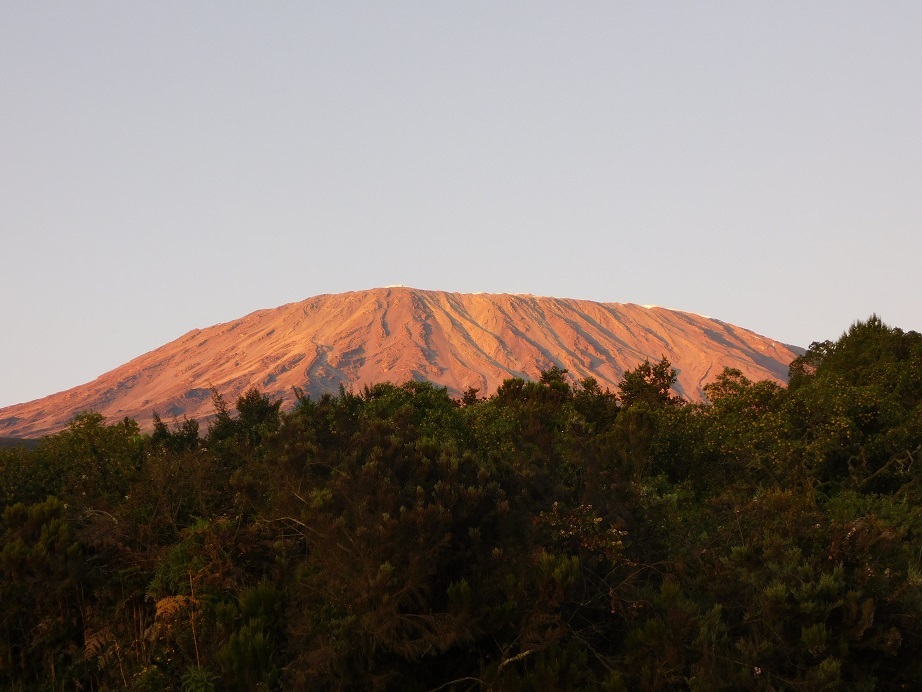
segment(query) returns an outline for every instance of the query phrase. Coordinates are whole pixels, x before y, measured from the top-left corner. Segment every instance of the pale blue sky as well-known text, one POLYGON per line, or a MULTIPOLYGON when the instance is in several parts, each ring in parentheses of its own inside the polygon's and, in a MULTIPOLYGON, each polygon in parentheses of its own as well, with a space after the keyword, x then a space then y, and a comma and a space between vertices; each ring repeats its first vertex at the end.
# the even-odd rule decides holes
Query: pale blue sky
POLYGON ((706 314, 798 346, 830 338, 875 311, 893 325, 922 331, 922 2, 421 2, 4 2, 0 8, 0 297, 3 307, 0 346, 0 406, 28 400, 80 384, 188 331, 310 296, 393 284, 465 292, 513 292, 660 305, 706 314))

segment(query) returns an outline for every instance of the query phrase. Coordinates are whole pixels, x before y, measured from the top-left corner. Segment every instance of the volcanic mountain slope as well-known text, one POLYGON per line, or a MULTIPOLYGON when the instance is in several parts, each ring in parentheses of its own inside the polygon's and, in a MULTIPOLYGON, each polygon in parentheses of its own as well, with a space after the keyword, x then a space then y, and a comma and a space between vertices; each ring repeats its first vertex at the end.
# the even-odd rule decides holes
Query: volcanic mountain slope
POLYGON ((62 429, 79 412, 93 409, 112 421, 128 416, 149 430, 154 410, 166 421, 184 416, 205 420, 212 415, 211 387, 215 388, 232 404, 249 386, 291 404, 294 386, 312 396, 383 381, 426 380, 447 387, 454 396, 473 386, 488 395, 509 377, 536 379, 540 372, 553 366, 567 369, 574 379, 594 376, 602 387, 615 389, 623 372, 648 359, 668 358, 679 373, 676 391, 687 399, 702 400, 702 387, 728 366, 738 368, 750 379, 786 382, 787 366, 801 351, 715 319, 657 307, 513 294, 463 294, 392 287, 317 297, 252 314, 232 322, 193 331, 86 384, 38 400, 0 409, 0 436, 33 437, 62 429))

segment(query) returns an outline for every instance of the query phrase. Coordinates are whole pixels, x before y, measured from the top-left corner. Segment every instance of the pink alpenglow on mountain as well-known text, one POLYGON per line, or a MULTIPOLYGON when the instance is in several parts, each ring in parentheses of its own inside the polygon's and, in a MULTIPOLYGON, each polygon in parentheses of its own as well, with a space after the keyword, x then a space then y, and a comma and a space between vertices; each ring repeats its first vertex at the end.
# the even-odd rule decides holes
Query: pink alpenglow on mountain
POLYGON ((488 396, 508 377, 537 379, 541 371, 557 365, 575 380, 590 376, 614 391, 623 373, 647 359, 656 361, 665 356, 678 372, 677 393, 695 402, 703 399, 702 388, 727 367, 737 368, 750 379, 786 382, 788 364, 802 351, 716 319, 658 307, 512 294, 464 294, 391 287, 315 297, 303 301, 256 312, 235 321, 193 331, 86 384, 41 399, 0 409, 0 437, 36 437, 62 429, 79 411, 94 410, 111 422, 130 416, 148 431, 155 411, 167 422, 185 416, 202 420, 213 415, 212 386, 231 404, 250 387, 293 404, 295 386, 311 397, 384 381, 426 380, 444 387, 457 397, 472 386, 488 396))

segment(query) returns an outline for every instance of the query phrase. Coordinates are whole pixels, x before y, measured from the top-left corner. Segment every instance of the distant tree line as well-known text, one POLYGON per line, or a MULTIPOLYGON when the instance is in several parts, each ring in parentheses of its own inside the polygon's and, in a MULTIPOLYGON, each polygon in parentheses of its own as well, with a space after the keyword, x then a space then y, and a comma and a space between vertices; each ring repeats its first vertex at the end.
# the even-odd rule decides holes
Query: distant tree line
POLYGON ((471 389, 459 401, 427 382, 385 383, 314 400, 301 396, 290 414, 254 388, 230 406, 216 394, 214 418, 203 431, 195 420, 165 422, 155 416, 151 435, 129 419, 111 423, 89 412, 33 447, 0 448, 0 688, 15 690, 577 690, 750 689, 755 690, 920 689, 922 671, 922 336, 871 319, 854 324, 837 342, 815 343, 791 365, 789 386, 753 381, 728 368, 706 387, 706 403, 688 404, 672 394, 676 373, 665 359, 625 373, 616 392, 605 391, 591 378, 572 384, 561 369, 547 370, 536 383, 510 378, 489 398, 471 389))
POLYGON ((22 446, 31 448, 37 446, 38 442, 39 441, 32 439, 12 438, 6 437, 0 437, 0 448, 5 447, 11 447, 22 446))

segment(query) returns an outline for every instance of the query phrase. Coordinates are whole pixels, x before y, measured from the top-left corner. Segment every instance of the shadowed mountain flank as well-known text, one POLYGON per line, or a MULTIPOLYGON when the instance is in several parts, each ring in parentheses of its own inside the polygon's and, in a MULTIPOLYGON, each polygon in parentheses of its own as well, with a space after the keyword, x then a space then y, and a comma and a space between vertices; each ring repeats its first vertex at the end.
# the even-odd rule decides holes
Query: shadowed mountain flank
POLYGON ((154 410, 167 421, 173 418, 207 419, 213 412, 210 393, 212 386, 231 402, 252 385, 291 405, 296 387, 311 396, 383 381, 429 380, 459 396, 470 386, 487 395, 509 377, 537 378, 540 372, 554 366, 567 369, 574 380, 594 376, 602 387, 615 389, 622 374, 646 359, 668 358, 679 373, 676 389, 683 398, 702 400, 702 387, 726 367, 739 368, 749 379, 785 382, 788 364, 802 351, 739 327, 694 314, 656 307, 510 294, 463 294, 394 287, 318 296, 303 301, 253 313, 234 321, 192 331, 85 384, 41 399, 0 409, 0 437, 35 437, 61 429, 79 412, 94 409, 111 421, 130 416, 148 430, 154 410))

